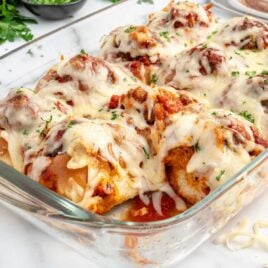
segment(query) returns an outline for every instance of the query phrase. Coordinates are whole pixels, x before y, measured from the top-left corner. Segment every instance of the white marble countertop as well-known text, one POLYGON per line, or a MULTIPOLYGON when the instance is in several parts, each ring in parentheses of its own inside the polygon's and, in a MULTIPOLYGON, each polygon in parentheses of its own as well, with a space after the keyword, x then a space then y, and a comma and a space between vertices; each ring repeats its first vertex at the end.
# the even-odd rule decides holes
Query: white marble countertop
MULTIPOLYGON (((22 267, 33 268, 60 268, 58 267, 71 268, 75 267, 84 268, 94 268, 98 266, 57 241, 36 228, 32 225, 0 204, 0 212, 1 216, 0 227, 0 268, 18 268, 22 267)), ((254 268, 263 267, 268 261, 268 254, 262 248, 252 248, 243 250, 236 252, 232 252, 220 245, 216 245, 212 243, 213 237, 178 265, 181 267, 192 268, 200 267, 213 268, 227 267, 232 268, 242 267, 247 268, 254 268)), ((238 216, 230 222, 226 228, 221 232, 225 232, 244 218, 248 218, 251 224, 259 220, 268 220, 267 208, 268 196, 266 191, 261 197, 248 207, 238 216)), ((72 20, 109 5, 110 1, 100 0, 89 0, 83 9, 77 13, 75 18, 71 18, 63 21, 51 22, 44 24, 33 25, 32 30, 36 37, 40 36, 71 21, 72 20)), ((7 43, 0 47, 0 56, 24 43, 21 41, 12 43, 7 43)), ((111 267, 108 263, 106 267, 111 267)))

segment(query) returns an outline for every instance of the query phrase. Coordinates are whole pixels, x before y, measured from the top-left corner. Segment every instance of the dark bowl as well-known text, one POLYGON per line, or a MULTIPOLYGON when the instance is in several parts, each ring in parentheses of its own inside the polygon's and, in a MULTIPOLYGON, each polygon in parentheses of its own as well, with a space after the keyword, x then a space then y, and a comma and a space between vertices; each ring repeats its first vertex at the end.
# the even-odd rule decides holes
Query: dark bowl
POLYGON ((26 8, 36 15, 49 20, 58 20, 70 17, 85 4, 86 0, 78 0, 70 3, 64 4, 53 5, 45 4, 38 4, 30 3, 32 2, 26 0, 22 0, 22 1, 26 8))

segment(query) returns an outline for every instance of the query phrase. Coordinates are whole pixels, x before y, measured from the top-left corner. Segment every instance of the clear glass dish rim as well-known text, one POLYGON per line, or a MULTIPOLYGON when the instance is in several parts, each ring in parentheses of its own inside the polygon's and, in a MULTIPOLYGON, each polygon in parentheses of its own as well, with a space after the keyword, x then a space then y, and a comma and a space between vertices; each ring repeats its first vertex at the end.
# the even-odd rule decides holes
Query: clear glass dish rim
MULTIPOLYGON (((143 229, 147 227, 147 229, 155 229, 172 226, 190 218, 206 207, 223 194, 234 186, 238 182, 240 181, 242 176, 257 167, 263 161, 268 158, 268 149, 266 149, 238 172, 238 173, 234 175, 223 184, 216 189, 203 199, 188 209, 181 213, 170 218, 162 220, 147 222, 136 222, 119 220, 107 218, 107 216, 102 216, 85 210, 72 202, 42 186, 29 178, 33 187, 41 191, 56 203, 59 203, 77 212, 75 216, 66 215, 65 213, 55 216, 51 216, 57 219, 68 220, 69 222, 86 225, 94 225, 94 227, 99 227, 103 228, 107 227, 111 228, 122 227, 133 230, 138 229, 143 229)), ((129 2, 129 0, 121 0, 119 3, 113 4, 91 13, 80 18, 39 37, 10 51, 4 55, 0 56, 0 60, 4 58, 9 57, 20 50, 30 46, 39 41, 44 39, 80 22, 119 5, 129 2)), ((27 177, 23 174, 18 174, 21 180, 27 177)), ((227 11, 216 5, 215 5, 220 10, 227 11)), ((211 1, 204 1, 204 4, 209 2, 211 1)), ((31 195, 31 191, 26 193, 31 195)), ((15 170, 14 168, 10 167, 10 169, 15 170)))

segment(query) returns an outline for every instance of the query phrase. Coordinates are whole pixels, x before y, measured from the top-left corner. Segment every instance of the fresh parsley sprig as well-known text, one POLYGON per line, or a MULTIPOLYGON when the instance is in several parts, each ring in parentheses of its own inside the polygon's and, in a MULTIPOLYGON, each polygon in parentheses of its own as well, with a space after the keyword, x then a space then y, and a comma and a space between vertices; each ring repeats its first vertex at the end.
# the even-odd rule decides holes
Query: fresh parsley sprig
POLYGON ((1 1, 0 2, 0 44, 2 44, 7 41, 12 42, 16 40, 14 39, 20 38, 26 41, 32 40, 33 39, 33 35, 30 29, 26 24, 27 23, 37 23, 34 19, 21 15, 17 8, 18 6, 19 1, 13 0, 3 0, 1 1))

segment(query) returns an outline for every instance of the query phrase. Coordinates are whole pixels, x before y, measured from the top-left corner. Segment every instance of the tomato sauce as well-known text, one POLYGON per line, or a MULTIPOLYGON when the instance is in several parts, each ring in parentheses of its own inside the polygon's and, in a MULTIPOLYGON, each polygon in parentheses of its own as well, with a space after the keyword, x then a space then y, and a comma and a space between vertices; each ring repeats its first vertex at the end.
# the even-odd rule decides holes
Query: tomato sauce
POLYGON ((150 197, 150 201, 149 205, 145 205, 142 200, 138 197, 137 197, 133 199, 133 203, 129 211, 128 212, 126 220, 137 222, 145 222, 161 220, 169 218, 179 213, 179 212, 176 208, 174 200, 164 193, 161 200, 161 203, 162 215, 158 214, 154 208, 153 205, 151 198, 150 197))

